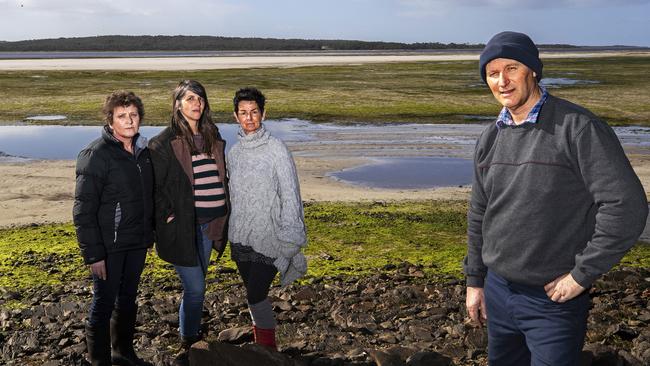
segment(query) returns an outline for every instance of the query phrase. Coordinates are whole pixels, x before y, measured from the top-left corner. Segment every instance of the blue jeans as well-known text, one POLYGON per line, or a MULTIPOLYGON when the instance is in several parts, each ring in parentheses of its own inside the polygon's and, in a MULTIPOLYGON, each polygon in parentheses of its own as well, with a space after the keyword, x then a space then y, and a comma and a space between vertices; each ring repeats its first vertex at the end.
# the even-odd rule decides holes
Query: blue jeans
POLYGON ((205 280, 206 276, 212 248, 212 242, 205 233, 208 224, 202 224, 196 226, 196 241, 198 265, 191 267, 179 266, 175 265, 174 267, 182 283, 183 289, 183 296, 179 310, 179 317, 180 333, 182 337, 190 337, 197 336, 199 332, 205 295, 206 284, 205 280))
POLYGON ((488 318, 488 359, 490 365, 507 366, 542 366, 579 365, 585 334, 590 301, 587 291, 573 299, 563 303, 554 302, 546 294, 542 286, 528 286, 510 282, 491 271, 488 271, 484 289, 488 318))
POLYGON ((137 291, 146 258, 147 249, 139 249, 107 254, 105 260, 106 272, 107 276, 105 281, 94 275, 93 276, 93 300, 90 309, 88 321, 92 326, 103 327, 108 327, 112 313, 115 308, 119 311, 128 312, 136 308, 136 301, 137 291))

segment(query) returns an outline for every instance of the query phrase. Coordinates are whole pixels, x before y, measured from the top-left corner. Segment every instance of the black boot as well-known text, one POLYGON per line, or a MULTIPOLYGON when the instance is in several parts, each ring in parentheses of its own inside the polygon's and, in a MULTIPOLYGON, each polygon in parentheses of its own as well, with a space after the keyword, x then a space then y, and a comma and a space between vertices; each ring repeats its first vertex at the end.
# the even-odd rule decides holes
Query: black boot
POLYGON ((152 366, 154 365, 137 357, 133 347, 133 339, 135 330, 135 326, 137 314, 137 306, 132 309, 127 311, 116 309, 114 314, 110 322, 110 331, 112 350, 111 360, 113 365, 128 366, 152 366))
POLYGON ((189 351, 192 345, 197 342, 201 339, 200 335, 189 337, 181 337, 181 347, 175 358, 174 363, 175 366, 189 366, 189 351))
POLYGON ((89 359, 92 366, 111 366, 110 335, 108 326, 93 326, 87 323, 85 327, 86 335, 86 341, 89 359))

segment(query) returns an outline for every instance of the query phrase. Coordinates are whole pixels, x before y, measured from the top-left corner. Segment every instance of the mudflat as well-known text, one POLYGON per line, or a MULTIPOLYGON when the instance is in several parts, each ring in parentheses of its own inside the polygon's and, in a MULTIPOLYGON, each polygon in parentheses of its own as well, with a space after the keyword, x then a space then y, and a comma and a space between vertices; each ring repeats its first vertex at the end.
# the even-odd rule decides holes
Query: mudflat
MULTIPOLYGON (((24 163, 0 163, 0 227, 21 226, 35 224, 69 222, 72 220, 72 206, 74 197, 75 175, 75 160, 40 160, 24 163)), ((310 201, 414 200, 419 199, 467 199, 469 192, 469 187, 453 187, 432 189, 410 190, 385 189, 369 188, 342 183, 325 176, 327 172, 357 165, 361 159, 343 159, 331 160, 325 159, 296 157, 296 164, 298 169, 303 200, 310 201)))
MULTIPOLYGON (((0 227, 21 226, 35 224, 68 222, 72 221, 72 208, 74 196, 75 176, 75 160, 37 160, 23 163, 0 163, 0 227)), ((303 201, 392 201, 430 199, 439 200, 469 200, 470 186, 419 189, 389 189, 371 188, 344 183, 327 176, 328 172, 336 171, 365 163, 366 159, 362 157, 341 156, 340 151, 345 150, 345 145, 335 145, 328 151, 321 151, 320 156, 295 156, 300 182, 303 201)), ((646 195, 650 198, 650 155, 647 150, 628 151, 628 156, 646 191, 646 195)), ((294 151, 306 148, 300 145, 291 146, 294 151)))

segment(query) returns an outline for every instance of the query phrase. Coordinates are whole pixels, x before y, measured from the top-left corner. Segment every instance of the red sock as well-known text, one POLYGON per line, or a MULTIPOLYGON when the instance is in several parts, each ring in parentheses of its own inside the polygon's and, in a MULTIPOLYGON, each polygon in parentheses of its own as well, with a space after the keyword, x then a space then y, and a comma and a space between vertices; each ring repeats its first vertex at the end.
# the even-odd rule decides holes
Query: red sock
POLYGON ((254 334, 254 338, 256 343, 276 350, 277 348, 275 337, 275 329, 266 329, 258 328, 257 326, 253 326, 254 334))

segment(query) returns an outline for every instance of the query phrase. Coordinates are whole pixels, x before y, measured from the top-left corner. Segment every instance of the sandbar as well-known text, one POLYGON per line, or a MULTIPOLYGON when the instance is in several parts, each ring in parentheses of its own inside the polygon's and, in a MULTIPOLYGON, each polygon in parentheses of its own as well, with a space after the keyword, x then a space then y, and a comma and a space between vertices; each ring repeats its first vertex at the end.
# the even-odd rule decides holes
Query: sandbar
MULTIPOLYGON (((264 56, 207 56, 185 57, 135 57, 113 58, 78 58, 56 59, 0 59, 0 70, 7 71, 46 70, 127 70, 142 71, 157 70, 162 71, 191 70, 232 69, 270 67, 291 67, 337 65, 348 65, 374 63, 407 62, 438 61, 457 61, 478 60, 479 52, 461 52, 457 53, 431 54, 426 53, 418 54, 346 55, 289 55, 285 54, 264 56)), ((623 56, 650 56, 650 51, 613 51, 591 52, 568 52, 541 52, 541 58, 581 58, 623 56)))

